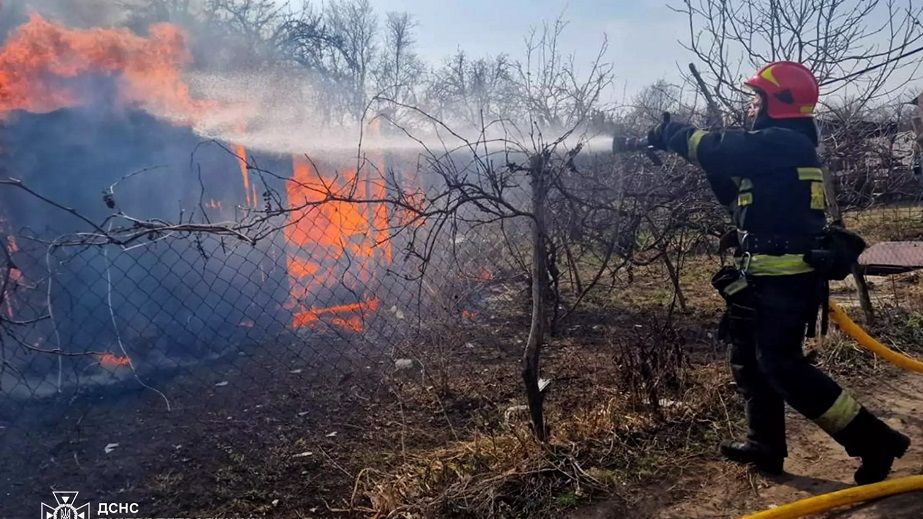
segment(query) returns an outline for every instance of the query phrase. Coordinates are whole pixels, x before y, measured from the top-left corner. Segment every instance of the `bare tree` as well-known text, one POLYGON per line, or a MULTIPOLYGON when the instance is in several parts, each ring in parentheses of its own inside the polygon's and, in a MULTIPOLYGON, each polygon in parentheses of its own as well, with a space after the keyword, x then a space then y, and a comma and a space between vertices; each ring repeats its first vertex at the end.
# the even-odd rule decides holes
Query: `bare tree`
POLYGON ((741 98, 749 95, 740 87, 745 76, 771 61, 790 60, 803 63, 813 71, 827 94, 842 92, 863 105, 905 86, 921 62, 905 59, 913 47, 923 41, 923 27, 920 23, 921 9, 911 1, 904 3, 887 0, 683 0, 674 10, 687 16, 689 34, 684 46, 695 54, 706 67, 706 76, 722 106, 740 122, 743 118, 741 98))
POLYGON ((369 97, 368 84, 378 47, 376 36, 378 29, 378 21, 377 16, 368 0, 333 0, 325 6, 324 20, 336 53, 331 55, 331 71, 337 76, 343 79, 343 86, 347 88, 351 97, 349 111, 354 115, 356 120, 360 119, 368 104, 369 97))
POLYGON ((275 61, 278 55, 277 51, 286 37, 285 26, 287 5, 270 0, 208 0, 206 11, 209 15, 211 26, 220 25, 220 30, 230 36, 236 43, 238 64, 245 61, 240 55, 249 56, 254 65, 261 65, 275 61))
POLYGON ((521 92, 520 96, 525 103, 530 119, 544 127, 559 128, 574 127, 587 119, 598 104, 601 93, 612 82, 612 65, 604 60, 609 43, 604 39, 584 79, 578 74, 573 55, 562 55, 559 39, 568 24, 560 17, 553 22, 544 24, 541 31, 534 29, 526 39, 526 58, 514 67, 516 81, 521 92))
POLYGON ((872 107, 864 106, 859 102, 849 99, 830 104, 821 122, 825 139, 824 154, 826 162, 835 176, 838 204, 842 211, 863 209, 875 203, 895 201, 916 196, 917 189, 912 179, 913 145, 909 108, 904 99, 899 98, 893 101, 877 103, 872 107))
POLYGON ((148 1, 134 0, 120 0, 113 3, 121 6, 127 13, 127 25, 133 28, 143 29, 153 23, 164 22, 178 24, 188 29, 194 27, 203 17, 206 5, 206 0, 152 0, 148 1))
POLYGON ((451 121, 469 126, 481 125, 482 117, 486 120, 494 120, 504 117, 516 120, 522 112, 518 109, 515 88, 511 74, 511 61, 504 55, 474 59, 463 51, 459 51, 445 61, 443 65, 431 73, 428 79, 422 102, 428 112, 445 121, 451 121))
MULTIPOLYGON (((546 340, 552 309, 557 309, 556 286, 561 274, 557 259, 554 230, 567 227, 556 224, 555 216, 568 215, 566 210, 552 211, 552 205, 592 208, 598 212, 612 211, 611 207, 582 198, 565 179, 580 178, 576 158, 584 147, 587 127, 599 109, 601 93, 611 80, 611 68, 604 60, 606 45, 602 46, 587 74, 579 73, 572 57, 563 57, 557 42, 566 24, 560 19, 527 39, 526 62, 514 62, 508 70, 504 60, 472 67, 463 55, 458 55, 446 68, 431 95, 458 102, 469 110, 458 128, 421 108, 408 106, 389 99, 382 100, 416 112, 421 120, 429 122, 433 134, 443 137, 439 146, 430 146, 427 139, 417 136, 411 128, 397 125, 423 146, 428 167, 441 181, 427 197, 434 206, 442 207, 441 219, 473 226, 524 219, 529 222, 528 245, 518 240, 510 244, 514 255, 527 248, 529 257, 521 262, 528 270, 531 315, 529 333, 520 364, 534 434, 543 442, 548 432, 544 417, 543 405, 548 383, 541 375, 541 352, 546 340), (512 119, 505 110, 507 105, 497 106, 500 117, 487 119, 489 107, 497 100, 495 87, 502 84, 508 90, 510 106, 523 106, 522 119, 512 119)), ((421 257, 428 256, 434 240, 426 239, 421 257)), ((437 224, 432 228, 438 230, 446 226, 437 224)))
POLYGON ((375 73, 375 80, 377 92, 390 98, 412 104, 416 103, 416 94, 414 89, 425 69, 414 48, 416 43, 414 31, 417 25, 412 16, 405 12, 389 12, 386 16, 384 28, 385 36, 382 51, 377 63, 375 73))

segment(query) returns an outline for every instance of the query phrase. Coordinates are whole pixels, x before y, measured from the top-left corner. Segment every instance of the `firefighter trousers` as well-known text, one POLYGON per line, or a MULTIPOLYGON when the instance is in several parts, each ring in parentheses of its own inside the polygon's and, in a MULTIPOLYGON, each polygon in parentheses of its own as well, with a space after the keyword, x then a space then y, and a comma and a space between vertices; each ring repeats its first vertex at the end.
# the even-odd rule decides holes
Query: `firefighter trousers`
POLYGON ((748 439, 770 455, 787 456, 785 432, 785 403, 819 425, 854 456, 862 456, 869 442, 890 437, 891 429, 866 410, 831 378, 807 360, 802 347, 808 324, 818 314, 818 286, 816 274, 809 273, 797 275, 749 277, 747 290, 729 302, 726 317, 730 367, 739 392, 744 399, 749 431, 748 439))

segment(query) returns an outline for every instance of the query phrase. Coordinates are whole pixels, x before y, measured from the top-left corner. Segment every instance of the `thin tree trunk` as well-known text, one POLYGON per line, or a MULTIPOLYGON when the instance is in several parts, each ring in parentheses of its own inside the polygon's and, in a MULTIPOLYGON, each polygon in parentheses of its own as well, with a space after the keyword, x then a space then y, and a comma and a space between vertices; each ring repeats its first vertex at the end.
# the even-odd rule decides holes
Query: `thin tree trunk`
POLYGON ((532 158, 530 167, 531 175, 532 203, 533 218, 532 225, 532 255, 531 288, 532 309, 530 331, 522 360, 522 375, 525 386, 528 405, 534 434, 539 441, 544 442, 547 436, 543 413, 544 394, 539 385, 540 377, 540 354, 543 343, 546 323, 545 300, 546 285, 548 278, 546 260, 545 240, 546 236, 545 217, 545 158, 540 154, 532 158))
POLYGON ((861 309, 862 309, 866 320, 866 324, 870 325, 874 323, 875 315, 870 296, 869 288, 862 269, 858 263, 852 266, 852 274, 856 283, 861 309))
POLYGON ((546 253, 546 268, 549 275, 550 284, 546 284, 544 295, 545 295, 545 301, 552 303, 551 320, 549 332, 552 337, 557 337, 559 332, 558 327, 560 315, 561 298, 560 297, 560 272, 557 265, 557 255, 552 253, 553 249, 550 246, 546 253))
POLYGON ((564 239, 563 246, 568 266, 573 284, 575 288, 575 293, 579 295, 579 294, 583 293, 583 285, 574 256, 568 242, 564 239))
POLYGON ((662 256, 665 265, 671 280, 674 290, 674 295, 682 312, 687 312, 687 307, 686 300, 680 284, 680 278, 678 270, 669 257, 669 251, 664 250, 662 256))
MULTIPOLYGON (((867 324, 873 324, 874 320, 874 311, 871 300, 868 285, 865 279, 863 271, 860 265, 857 264, 852 267, 852 274, 856 284, 861 308, 863 311, 867 324)), ((844 228, 846 227, 836 200, 836 190, 828 168, 823 167, 823 176, 828 208, 829 213, 833 219, 833 223, 844 228)))

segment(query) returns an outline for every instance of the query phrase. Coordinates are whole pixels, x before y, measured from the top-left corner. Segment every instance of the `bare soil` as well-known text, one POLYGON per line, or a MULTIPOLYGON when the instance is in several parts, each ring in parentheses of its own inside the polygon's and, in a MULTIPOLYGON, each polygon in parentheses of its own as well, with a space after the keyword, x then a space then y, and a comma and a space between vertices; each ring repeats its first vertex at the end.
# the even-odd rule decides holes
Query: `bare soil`
MULTIPOLYGON (((717 456, 702 457, 695 473, 681 475, 665 488, 651 488, 639 504, 645 515, 663 518, 733 518, 805 498, 854 486, 852 475, 858 463, 820 429, 793 411, 788 413, 790 455, 786 462, 786 474, 782 476, 767 476, 747 467, 722 460, 717 456)), ((895 464, 891 478, 923 474, 923 419, 920 412, 923 402, 923 376, 901 372, 889 368, 874 379, 862 381, 853 380, 851 388, 869 408, 876 412, 892 426, 910 436, 914 442, 906 455, 895 464)), ((886 518, 923 518, 923 490, 828 513, 824 517, 859 519, 886 518)), ((623 517, 622 504, 601 503, 571 514, 570 519, 599 519, 623 517)))

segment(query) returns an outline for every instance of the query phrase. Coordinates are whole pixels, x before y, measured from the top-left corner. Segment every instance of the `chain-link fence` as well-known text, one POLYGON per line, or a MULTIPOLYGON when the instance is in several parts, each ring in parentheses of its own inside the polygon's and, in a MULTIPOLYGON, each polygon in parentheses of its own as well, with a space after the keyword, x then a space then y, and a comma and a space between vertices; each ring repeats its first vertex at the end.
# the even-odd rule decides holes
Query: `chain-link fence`
MULTIPOLYGON (((351 395, 386 392, 385 379, 403 370, 429 376, 428 365, 437 361, 440 322, 467 323, 486 313, 487 288, 518 277, 521 269, 509 258, 525 235, 525 219, 487 221, 459 213, 438 233, 426 219, 407 223, 398 205, 385 203, 372 174, 350 172, 351 160, 318 164, 302 157, 278 162, 292 169, 256 172, 255 158, 250 156, 249 173, 263 185, 230 191, 199 177, 187 220, 200 223, 243 222, 258 213, 260 225, 245 229, 260 239, 250 241, 219 233, 165 230, 128 243, 98 242, 103 231, 115 232, 113 220, 81 221, 52 203, 9 188, 6 195, 32 199, 6 204, 3 215, 2 326, 0 333, 0 431, 7 446, 3 454, 5 495, 23 494, 22 485, 36 484, 16 500, 38 497, 48 485, 70 484, 82 464, 77 456, 97 455, 100 441, 106 453, 145 434, 150 427, 172 433, 144 440, 146 451, 133 459, 140 464, 156 463, 157 454, 189 440, 182 427, 207 431, 214 417, 236 414, 243 407, 255 409, 287 399, 298 402, 296 419, 332 420, 327 406, 351 395), (350 200, 314 200, 302 175, 348 186, 350 200), (51 461, 53 473, 27 465, 30 458, 44 458, 56 446, 73 453, 73 459, 51 461), (285 210, 270 210, 272 197, 284 197, 285 210), (410 245, 425 238, 424 256, 410 245), (93 455, 81 450, 80 443, 93 443, 93 455)), ((181 182, 186 169, 171 173, 144 173, 78 207, 80 214, 108 205, 121 214, 123 202, 144 199, 145 183, 130 184, 148 174, 159 174, 158 183, 181 182)), ((362 171, 414 169, 413 160, 380 154, 362 171)), ((219 165, 238 176, 234 158, 219 165)), ((276 409, 265 416, 292 414, 292 408, 276 409)), ((140 229, 158 219, 154 218, 128 227, 140 229)), ((100 186, 80 188, 99 193, 100 186)))

